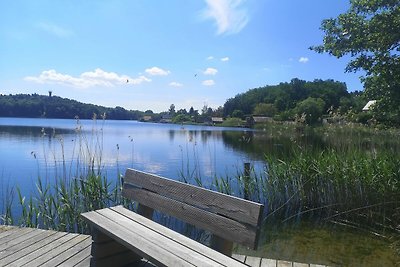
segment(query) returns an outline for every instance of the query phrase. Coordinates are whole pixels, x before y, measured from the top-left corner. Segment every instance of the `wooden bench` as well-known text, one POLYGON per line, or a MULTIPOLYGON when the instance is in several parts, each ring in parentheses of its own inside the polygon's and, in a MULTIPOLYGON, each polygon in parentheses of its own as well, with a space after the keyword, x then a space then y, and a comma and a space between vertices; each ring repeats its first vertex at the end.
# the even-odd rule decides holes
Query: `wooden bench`
POLYGON ((259 236, 263 205, 231 196, 132 169, 128 169, 125 174, 122 195, 138 203, 137 213, 120 206, 83 213, 82 215, 91 226, 92 230, 92 257, 91 266, 122 266, 138 260, 144 258, 158 266, 247 266, 231 257, 233 242, 256 249, 259 236), (170 215, 211 233, 211 248, 193 240, 151 220, 154 210, 170 215))

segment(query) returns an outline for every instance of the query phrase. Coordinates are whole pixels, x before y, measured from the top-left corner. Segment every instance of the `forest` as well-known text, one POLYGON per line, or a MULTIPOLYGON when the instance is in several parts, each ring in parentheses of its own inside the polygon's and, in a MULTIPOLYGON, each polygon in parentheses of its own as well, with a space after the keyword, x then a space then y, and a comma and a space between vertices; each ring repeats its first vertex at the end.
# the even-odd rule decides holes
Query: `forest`
POLYGON ((289 82, 281 83, 277 85, 270 86, 266 86, 249 90, 234 97, 227 100, 223 106, 224 116, 237 117, 242 118, 249 115, 270 117, 277 121, 282 121, 293 120, 300 116, 305 116, 305 120, 307 124, 314 124, 320 122, 322 117, 334 114, 348 117, 353 116, 355 120, 360 120, 365 114, 357 116, 368 101, 360 91, 348 92, 346 84, 344 83, 332 80, 322 80, 306 81, 295 78, 289 82))
POLYGON ((49 95, 27 94, 5 95, 0 95, 0 117, 16 117, 39 118, 60 118, 71 119, 75 118, 86 119, 92 119, 95 114, 99 116, 105 116, 105 118, 119 120, 137 120, 141 118, 144 112, 127 110, 121 107, 110 108, 92 104, 86 104, 73 100, 52 95, 49 92, 49 95))
POLYGON ((255 117, 267 117, 274 121, 296 121, 311 125, 319 124, 325 119, 332 121, 348 121, 366 124, 376 122, 387 125, 396 126, 400 124, 399 117, 391 116, 391 112, 376 112, 373 107, 367 112, 361 110, 369 100, 363 91, 348 92, 346 84, 342 82, 331 80, 323 80, 305 81, 294 77, 290 82, 283 82, 277 85, 266 85, 262 87, 251 89, 226 100, 223 106, 214 109, 205 105, 200 111, 193 108, 175 110, 175 104, 171 104, 168 110, 156 114, 150 109, 145 111, 129 110, 118 106, 114 108, 100 106, 93 104, 86 104, 73 100, 52 95, 25 94, 9 95, 0 95, 0 117, 63 118, 70 119, 74 118, 91 119, 94 115, 108 119, 123 120, 140 120, 158 122, 187 123, 200 123, 213 124, 213 117, 224 118, 223 126, 252 126, 247 119, 255 117), (381 117, 383 113, 387 117, 381 117))

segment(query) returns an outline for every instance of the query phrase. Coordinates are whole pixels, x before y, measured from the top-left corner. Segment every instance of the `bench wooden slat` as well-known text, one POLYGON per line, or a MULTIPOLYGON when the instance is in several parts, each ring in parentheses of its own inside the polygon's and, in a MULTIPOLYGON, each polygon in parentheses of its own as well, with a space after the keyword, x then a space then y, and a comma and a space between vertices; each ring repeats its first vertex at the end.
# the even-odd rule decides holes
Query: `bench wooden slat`
POLYGON ((198 208, 163 196, 155 193, 126 185, 124 188, 126 197, 159 211, 173 216, 191 224, 198 226, 203 229, 211 232, 225 239, 253 248, 257 246, 255 242, 257 239, 258 229, 238 222, 233 220, 198 208))
MULTIPOLYGON (((149 227, 147 223, 143 224, 138 223, 121 214, 114 211, 110 209, 105 209, 96 211, 100 214, 120 225, 128 231, 136 235, 153 243, 153 246, 157 246, 182 259, 191 264, 196 265, 201 264, 198 266, 224 266, 219 264, 214 260, 204 256, 200 254, 196 251, 191 248, 185 246, 166 236, 159 233, 153 228, 149 227)), ((151 222, 150 219, 146 221, 151 222)))
MULTIPOLYGON (((170 252, 148 240, 141 235, 147 235, 147 232, 139 234, 134 233, 128 230, 120 225, 98 213, 98 211, 83 213, 82 216, 89 221, 103 232, 130 249, 135 253, 139 255, 148 259, 158 265, 163 266, 194 266, 173 253, 172 255, 170 252)), ((131 222, 129 227, 133 228, 131 222)))
POLYGON ((178 233, 155 222, 147 219, 142 216, 135 213, 126 209, 122 206, 117 206, 115 207, 109 208, 119 213, 136 222, 151 228, 159 233, 194 250, 201 254, 211 258, 219 262, 225 262, 226 266, 239 267, 244 265, 241 262, 229 257, 226 257, 222 254, 198 242, 178 233))
POLYGON ((211 212, 221 214, 229 218, 255 226, 259 225, 262 215, 263 209, 263 205, 224 194, 199 187, 187 184, 177 181, 131 169, 127 169, 124 180, 124 184, 131 184, 163 195, 170 198, 183 202, 211 211, 211 212))

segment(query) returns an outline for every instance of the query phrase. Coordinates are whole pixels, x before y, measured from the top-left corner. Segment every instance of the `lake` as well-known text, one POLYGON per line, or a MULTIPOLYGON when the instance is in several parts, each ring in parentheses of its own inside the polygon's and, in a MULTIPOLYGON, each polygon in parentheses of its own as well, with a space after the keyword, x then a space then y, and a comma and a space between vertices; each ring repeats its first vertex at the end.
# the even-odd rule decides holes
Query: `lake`
MULTIPOLYGON (((326 135, 310 135, 301 131, 295 134, 290 131, 266 129, 259 131, 237 128, 145 123, 129 121, 0 118, 0 203, 3 210, 5 194, 11 187, 19 186, 23 195, 28 196, 35 192, 38 176, 51 183, 54 177, 65 178, 78 177, 87 171, 87 165, 91 165, 100 170, 102 174, 114 180, 129 167, 179 180, 186 178, 192 183, 200 183, 206 187, 213 188, 214 177, 234 177, 243 171, 244 162, 251 162, 256 173, 262 173, 265 167, 265 154, 284 155, 289 154, 293 146, 322 150, 340 146, 347 149, 353 140, 347 140, 349 134, 336 132, 332 138, 326 135)), ((335 266, 391 266, 400 261, 387 241, 365 232, 338 225, 316 224, 305 221, 292 220, 286 223, 269 221, 263 232, 260 248, 254 252, 239 248, 243 253, 272 258, 324 264, 335 266)), ((400 151, 398 139, 388 138, 388 142, 383 142, 381 137, 374 139, 370 136, 357 132, 356 137, 360 142, 355 145, 365 150, 385 148, 400 151)), ((17 209, 16 200, 13 207, 17 209)))
POLYGON ((18 185, 25 194, 29 195, 38 177, 50 180, 56 175, 60 176, 64 175, 73 176, 77 173, 75 161, 82 147, 87 148, 86 152, 95 154, 96 164, 108 178, 116 178, 118 172, 123 172, 129 167, 175 179, 181 179, 182 173, 201 177, 204 185, 210 187, 211 177, 236 174, 243 166, 244 162, 252 162, 255 167, 262 170, 263 166, 262 156, 251 155, 229 144, 225 136, 230 133, 236 134, 240 137, 248 135, 249 130, 238 128, 227 128, 203 126, 145 123, 135 121, 89 120, 39 119, 9 118, 0 118, 0 174, 2 187, 18 185))

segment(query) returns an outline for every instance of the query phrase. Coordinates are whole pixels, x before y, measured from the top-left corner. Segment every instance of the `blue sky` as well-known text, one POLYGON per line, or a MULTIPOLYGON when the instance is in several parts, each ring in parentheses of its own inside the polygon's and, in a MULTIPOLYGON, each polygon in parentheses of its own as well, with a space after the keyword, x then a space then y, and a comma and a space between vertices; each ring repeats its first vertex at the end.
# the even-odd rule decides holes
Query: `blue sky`
POLYGON ((205 104, 213 108, 220 106, 229 98, 253 88, 287 82, 294 78, 307 80, 330 79, 346 82, 350 91, 362 89, 358 73, 343 73, 349 58, 337 59, 325 54, 318 54, 308 49, 311 45, 321 44, 323 33, 319 28, 322 19, 334 17, 348 9, 349 3, 345 0, 162 0, 104 0, 94 1, 15 0, 0 2, 0 93, 6 94, 29 93, 47 94, 50 89, 54 95, 111 107, 121 106, 127 109, 166 111, 172 103, 177 109, 193 107, 198 110, 205 104))

